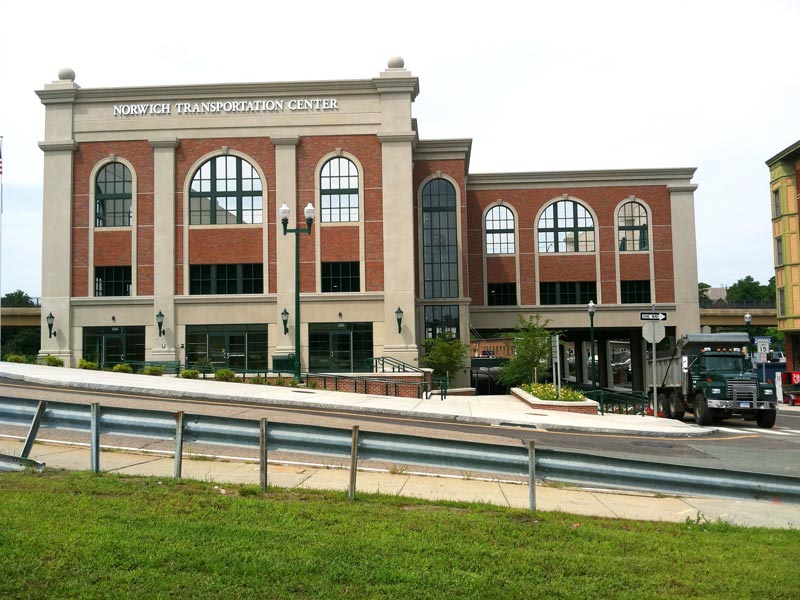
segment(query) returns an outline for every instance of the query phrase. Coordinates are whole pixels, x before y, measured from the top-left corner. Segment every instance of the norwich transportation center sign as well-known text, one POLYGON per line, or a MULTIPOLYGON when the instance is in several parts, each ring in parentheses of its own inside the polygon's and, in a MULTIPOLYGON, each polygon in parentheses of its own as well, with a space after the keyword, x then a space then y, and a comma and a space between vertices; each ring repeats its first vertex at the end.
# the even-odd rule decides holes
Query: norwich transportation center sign
POLYGON ((250 113, 304 112, 337 111, 338 107, 337 98, 291 98, 285 99, 218 100, 195 102, 149 103, 130 103, 113 105, 113 117, 203 114, 250 113))

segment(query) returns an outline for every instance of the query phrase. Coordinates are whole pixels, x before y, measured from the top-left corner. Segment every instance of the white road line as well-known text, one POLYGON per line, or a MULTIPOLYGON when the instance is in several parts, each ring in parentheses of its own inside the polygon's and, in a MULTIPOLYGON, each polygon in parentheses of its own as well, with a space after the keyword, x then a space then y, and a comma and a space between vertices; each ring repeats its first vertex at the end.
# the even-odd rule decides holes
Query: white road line
POLYGON ((794 434, 790 433, 787 433, 770 429, 754 428, 743 428, 739 431, 745 431, 757 433, 766 433, 774 435, 785 436, 790 436, 794 434))
POLYGON ((742 429, 723 427, 715 427, 717 430, 726 432, 735 433, 741 433, 742 429))
POLYGON ((800 430, 795 429, 781 428, 781 431, 791 432, 793 434, 800 434, 800 430))

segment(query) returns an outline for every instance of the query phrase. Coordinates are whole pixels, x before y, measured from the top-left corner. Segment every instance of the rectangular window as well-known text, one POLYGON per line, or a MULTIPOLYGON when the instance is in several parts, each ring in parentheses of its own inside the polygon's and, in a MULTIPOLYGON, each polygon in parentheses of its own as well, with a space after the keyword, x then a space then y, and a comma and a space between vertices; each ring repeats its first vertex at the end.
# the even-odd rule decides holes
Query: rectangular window
POLYGON ((785 299, 785 289, 778 289, 778 316, 781 317, 785 316, 786 312, 785 299))
POLYGON ((622 304, 634 304, 651 303, 651 289, 649 280, 633 280, 629 281, 620 281, 621 301, 622 304))
POLYGON ((587 304, 590 300, 596 302, 596 281, 581 281, 577 282, 540 282, 540 305, 548 305, 587 304))
POLYGON ((359 262, 323 262, 321 265, 321 284, 323 293, 360 292, 360 275, 359 262))
POLYGON ((448 333, 452 335, 455 339, 459 339, 459 314, 457 305, 424 306, 425 322, 425 338, 436 338, 448 333))
POLYGON ((190 276, 189 293, 193 295, 216 294, 258 294, 263 293, 263 265, 259 263, 247 264, 199 265, 190 265, 190 276))
POLYGON ((130 266, 115 266, 111 267, 95 267, 95 296, 131 296, 131 283, 132 279, 130 266))
POLYGON ((186 325, 186 361, 191 365, 202 365, 218 368, 226 367, 236 370, 268 370, 268 341, 266 324, 237 324, 233 325, 186 325))
POLYGON ((517 305, 516 287, 516 283, 489 283, 487 287, 487 298, 489 306, 502 306, 517 305))
POLYGON ((96 203, 96 227, 117 227, 130 226, 131 222, 131 198, 117 198, 115 199, 99 199, 96 203))
POLYGON ((776 265, 783 265, 783 254, 782 239, 783 238, 779 237, 775 239, 776 245, 776 265))
POLYGON ((780 190, 778 189, 772 191, 773 209, 773 217, 777 218, 781 216, 780 190))

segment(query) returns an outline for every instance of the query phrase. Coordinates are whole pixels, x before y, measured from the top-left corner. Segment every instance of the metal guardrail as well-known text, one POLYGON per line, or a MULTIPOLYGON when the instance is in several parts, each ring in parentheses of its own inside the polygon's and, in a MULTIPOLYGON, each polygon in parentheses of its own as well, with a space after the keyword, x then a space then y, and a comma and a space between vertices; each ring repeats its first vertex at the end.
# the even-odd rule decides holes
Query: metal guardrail
MULTIPOLYGON (((180 477, 184 442, 259 448, 262 490, 267 490, 267 450, 351 458, 350 498, 354 497, 358 459, 440 467, 464 471, 527 476, 530 484, 535 478, 584 485, 667 493, 762 499, 800 504, 800 478, 625 459, 574 452, 535 449, 531 441, 527 447, 479 443, 374 432, 359 432, 357 425, 353 430, 201 415, 54 402, 48 403, 3 397, 0 401, 0 425, 30 426, 23 448, 22 458, 26 458, 41 427, 88 432, 90 436, 91 470, 99 471, 100 435, 122 435, 175 441, 175 478, 180 477)), ((529 485, 531 510, 535 510, 535 485, 529 485)))
POLYGON ((415 366, 391 357, 381 356, 383 357, 377 357, 365 359, 364 364, 367 367, 373 372, 411 372, 422 373, 423 370, 415 366))
POLYGON ((44 469, 45 464, 31 459, 0 454, 0 472, 5 472, 22 471, 28 469, 33 469, 40 472, 44 469))

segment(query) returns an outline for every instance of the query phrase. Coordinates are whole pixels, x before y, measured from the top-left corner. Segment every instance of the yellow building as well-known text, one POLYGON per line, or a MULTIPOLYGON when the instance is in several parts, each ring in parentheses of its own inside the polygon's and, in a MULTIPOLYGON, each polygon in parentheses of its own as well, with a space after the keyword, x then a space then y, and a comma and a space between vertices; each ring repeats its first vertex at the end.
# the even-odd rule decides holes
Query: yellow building
POLYGON ((784 333, 787 362, 787 370, 800 370, 800 287, 800 241, 798 237, 798 206, 797 183, 800 170, 800 140, 769 159, 766 163, 770 169, 770 196, 774 242, 773 247, 774 255, 778 328, 784 333))

